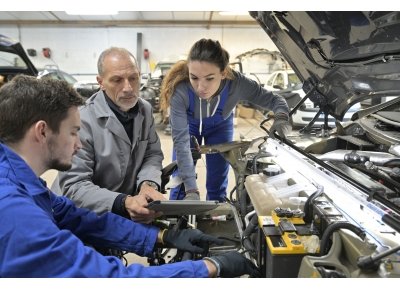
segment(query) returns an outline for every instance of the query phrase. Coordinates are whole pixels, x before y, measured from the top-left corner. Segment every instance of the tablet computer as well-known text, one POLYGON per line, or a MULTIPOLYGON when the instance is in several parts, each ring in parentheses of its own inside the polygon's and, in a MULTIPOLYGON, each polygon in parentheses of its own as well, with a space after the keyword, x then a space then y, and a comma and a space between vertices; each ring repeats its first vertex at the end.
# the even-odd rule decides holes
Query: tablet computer
POLYGON ((193 215, 205 212, 211 210, 215 209, 219 205, 218 201, 204 201, 182 200, 164 200, 162 201, 153 201, 148 204, 148 208, 155 211, 161 211, 165 215, 193 215))

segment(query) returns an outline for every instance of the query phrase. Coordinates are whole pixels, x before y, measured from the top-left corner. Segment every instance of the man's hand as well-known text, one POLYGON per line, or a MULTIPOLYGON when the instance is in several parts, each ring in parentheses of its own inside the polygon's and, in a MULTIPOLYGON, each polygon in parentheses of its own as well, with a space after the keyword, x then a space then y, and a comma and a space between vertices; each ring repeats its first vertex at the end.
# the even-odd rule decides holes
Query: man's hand
POLYGON ((147 208, 148 204, 148 199, 146 198, 146 194, 138 194, 140 195, 132 196, 128 196, 125 201, 125 207, 131 218, 133 220, 137 222, 144 223, 150 223, 156 218, 162 215, 162 212, 156 212, 147 208))
POLYGON ((158 191, 153 187, 149 185, 145 182, 143 182, 140 188, 139 195, 144 195, 148 202, 149 201, 162 200, 166 200, 166 199, 163 194, 158 191))
POLYGON ((170 229, 172 230, 166 230, 161 238, 162 243, 169 247, 173 247, 181 250, 186 251, 193 253, 205 253, 208 249, 209 245, 212 244, 222 245, 223 241, 215 237, 205 234, 197 229, 190 229, 176 230, 170 229))
POLYGON ((285 139, 287 135, 291 130, 291 126, 289 122, 289 117, 287 114, 283 113, 276 113, 274 117, 274 122, 270 129, 270 134, 268 135, 272 138, 274 138, 274 132, 276 131, 279 135, 281 138, 285 139))
POLYGON ((260 277, 260 271, 250 260, 246 258, 241 254, 237 252, 227 252, 222 254, 210 257, 204 258, 207 268, 210 272, 210 276, 214 277, 216 276, 220 277, 229 278, 238 277, 247 274, 251 277, 260 277), (210 267, 209 262, 213 263, 215 267, 210 267))

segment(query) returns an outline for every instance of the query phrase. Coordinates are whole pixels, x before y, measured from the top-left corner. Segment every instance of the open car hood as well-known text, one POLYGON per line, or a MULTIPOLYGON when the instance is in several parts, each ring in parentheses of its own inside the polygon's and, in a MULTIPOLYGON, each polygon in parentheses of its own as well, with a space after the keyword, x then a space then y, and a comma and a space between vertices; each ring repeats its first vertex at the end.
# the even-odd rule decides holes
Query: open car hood
POLYGON ((321 11, 313 12, 274 12, 263 11, 259 12, 249 12, 266 32, 303 82, 303 89, 314 104, 341 121, 345 113, 352 105, 366 99, 377 97, 394 96, 399 95, 400 89, 400 12, 365 12, 349 11, 325 12, 321 11))
POLYGON ((9 59, 10 62, 10 66, 1 66, 0 69, 2 73, 11 74, 9 73, 16 74, 20 73, 23 74, 32 75, 36 76, 38 73, 38 71, 30 60, 25 51, 20 43, 6 36, 0 34, 0 52, 10 53, 8 54, 14 55, 15 59, 9 59), (24 63, 19 63, 17 66, 14 62, 18 62, 17 59, 21 60, 24 63))

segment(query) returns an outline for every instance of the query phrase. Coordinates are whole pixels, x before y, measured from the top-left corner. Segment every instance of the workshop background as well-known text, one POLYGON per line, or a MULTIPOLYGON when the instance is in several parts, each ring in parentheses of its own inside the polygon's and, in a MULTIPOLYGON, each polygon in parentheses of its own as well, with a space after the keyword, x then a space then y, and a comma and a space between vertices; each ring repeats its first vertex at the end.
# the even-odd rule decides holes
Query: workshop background
MULTIPOLYGON (((47 67, 60 70, 85 83, 96 83, 97 67, 97 62, 100 52, 112 46, 124 47, 133 53, 140 64, 142 74, 153 73, 157 63, 164 62, 174 62, 181 59, 185 59, 189 50, 193 43, 202 38, 210 38, 219 40, 221 44, 230 54, 231 62, 238 61, 237 56, 244 63, 244 73, 249 74, 254 73, 266 77, 272 68, 268 66, 270 59, 264 60, 266 56, 272 56, 268 52, 277 52, 277 48, 259 27, 255 20, 249 16, 247 11, 238 12, 198 11, 177 12, 171 11, 129 11, 117 12, 109 11, 110 15, 86 15, 65 11, 0 11, 0 33, 20 42, 29 55, 30 60, 40 70, 47 67), (251 62, 246 62, 242 56, 246 54, 257 57, 251 62)), ((255 119, 255 110, 251 108, 241 107, 235 116, 243 118, 239 123, 236 118, 235 123, 245 127, 241 129, 236 126, 235 139, 242 137, 250 137, 248 132, 257 132, 258 123, 255 119)), ((165 158, 163 162, 165 166, 171 161, 172 145, 171 137, 163 132, 165 127, 161 122, 159 113, 155 115, 158 124, 158 132, 162 141, 165 158)), ((199 177, 204 181, 198 181, 205 199, 205 164, 202 160, 198 165, 199 177)), ((43 175, 50 186, 57 174, 53 169, 43 175)), ((233 187, 234 179, 231 175, 229 188, 233 187)))
POLYGON ((35 66, 39 68, 49 65, 56 65, 60 69, 74 76, 79 80, 95 80, 97 59, 101 51, 111 46, 125 47, 135 55, 140 63, 142 73, 149 73, 158 61, 174 61, 185 58, 192 44, 202 38, 210 38, 219 40, 221 44, 230 54, 232 59, 245 52, 260 48, 276 51, 276 47, 260 28, 254 19, 250 17, 246 11, 233 13, 212 11, 175 12, 171 11, 148 11, 144 12, 134 11, 115 12, 115 15, 76 15, 72 12, 60 11, 0 11, 0 33, 19 41, 26 50, 31 49, 37 50, 36 56, 29 56, 35 66), (42 52, 44 48, 50 48, 50 55, 45 56, 42 52), (146 57, 145 49, 149 52, 146 57))

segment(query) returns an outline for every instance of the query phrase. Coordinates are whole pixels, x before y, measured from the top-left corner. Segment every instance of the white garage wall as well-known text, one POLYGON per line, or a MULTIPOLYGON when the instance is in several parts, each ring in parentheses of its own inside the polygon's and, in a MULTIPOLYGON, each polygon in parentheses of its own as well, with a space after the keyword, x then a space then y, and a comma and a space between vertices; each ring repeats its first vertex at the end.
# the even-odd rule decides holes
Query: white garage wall
POLYGON ((271 50, 277 50, 273 43, 262 29, 257 27, 231 28, 218 27, 209 29, 190 27, 168 27, 162 28, 158 27, 106 28, 95 27, 91 28, 75 28, 27 26, 0 26, 0 33, 20 41, 25 49, 31 48, 36 49, 38 53, 36 57, 31 57, 32 62, 39 68, 49 64, 57 64, 60 69, 76 76, 79 80, 86 79, 95 80, 94 77, 97 71, 96 66, 97 59, 101 51, 111 46, 125 47, 134 54, 141 57, 141 66, 142 72, 149 72, 149 62, 144 60, 142 51, 137 55, 137 34, 142 32, 142 47, 150 50, 150 61, 155 63, 162 60, 176 60, 185 56, 194 42, 201 38, 212 38, 220 41, 222 45, 231 54, 231 61, 237 55, 256 48, 265 48, 271 50), (51 49, 52 60, 43 57, 42 50, 45 46, 51 49))

